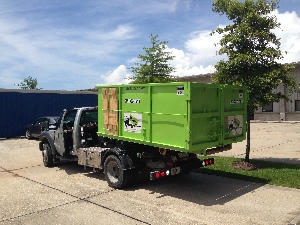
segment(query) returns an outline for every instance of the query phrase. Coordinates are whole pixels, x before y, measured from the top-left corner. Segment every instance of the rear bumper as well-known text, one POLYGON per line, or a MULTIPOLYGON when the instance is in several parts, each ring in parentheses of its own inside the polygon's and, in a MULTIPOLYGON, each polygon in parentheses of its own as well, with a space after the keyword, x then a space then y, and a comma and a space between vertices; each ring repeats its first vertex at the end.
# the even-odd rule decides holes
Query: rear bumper
POLYGON ((173 167, 150 171, 150 180, 155 180, 166 177, 176 175, 183 174, 187 174, 198 168, 214 164, 214 158, 207 158, 209 159, 199 160, 201 159, 196 159, 192 161, 184 162, 186 163, 173 167))

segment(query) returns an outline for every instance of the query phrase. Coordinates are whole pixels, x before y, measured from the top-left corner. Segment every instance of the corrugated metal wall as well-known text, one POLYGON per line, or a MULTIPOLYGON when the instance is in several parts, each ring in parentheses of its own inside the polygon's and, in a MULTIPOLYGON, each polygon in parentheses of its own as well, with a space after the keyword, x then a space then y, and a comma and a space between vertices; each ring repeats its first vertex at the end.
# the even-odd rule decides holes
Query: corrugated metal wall
POLYGON ((1 88, 0 95, 0 138, 8 138, 24 136, 25 132, 24 128, 26 124, 29 124, 33 122, 38 118, 42 116, 58 116, 62 113, 63 109, 68 109, 76 107, 93 106, 97 105, 97 92, 74 92, 60 91, 56 92, 46 91, 5 90, 1 88))

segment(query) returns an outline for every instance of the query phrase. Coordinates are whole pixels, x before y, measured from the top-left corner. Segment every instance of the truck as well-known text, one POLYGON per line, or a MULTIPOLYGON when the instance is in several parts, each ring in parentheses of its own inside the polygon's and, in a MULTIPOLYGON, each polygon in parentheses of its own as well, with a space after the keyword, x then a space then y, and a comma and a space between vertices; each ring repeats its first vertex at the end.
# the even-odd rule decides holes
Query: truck
POLYGON ((247 97, 247 91, 245 87, 226 85, 197 83, 191 82, 170 82, 172 83, 115 85, 97 85, 98 93, 98 106, 83 107, 64 110, 58 122, 58 128, 54 130, 44 131, 40 136, 39 148, 42 153, 44 166, 50 167, 62 159, 75 160, 85 168, 90 167, 97 171, 103 172, 108 185, 113 188, 123 188, 134 183, 139 175, 147 175, 151 181, 180 174, 187 174, 200 167, 214 164, 214 158, 199 159, 214 153, 231 149, 232 143, 244 140, 246 135, 247 97))

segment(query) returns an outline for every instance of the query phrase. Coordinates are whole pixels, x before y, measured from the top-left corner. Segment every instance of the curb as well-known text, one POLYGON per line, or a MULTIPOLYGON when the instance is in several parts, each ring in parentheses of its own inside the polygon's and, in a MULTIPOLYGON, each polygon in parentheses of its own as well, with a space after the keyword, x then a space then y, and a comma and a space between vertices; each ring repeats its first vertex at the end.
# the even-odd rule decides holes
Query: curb
POLYGON ((292 220, 288 225, 300 225, 300 214, 292 220))
POLYGON ((270 121, 256 120, 252 120, 249 122, 254 123, 282 123, 295 124, 300 123, 300 121, 270 121))

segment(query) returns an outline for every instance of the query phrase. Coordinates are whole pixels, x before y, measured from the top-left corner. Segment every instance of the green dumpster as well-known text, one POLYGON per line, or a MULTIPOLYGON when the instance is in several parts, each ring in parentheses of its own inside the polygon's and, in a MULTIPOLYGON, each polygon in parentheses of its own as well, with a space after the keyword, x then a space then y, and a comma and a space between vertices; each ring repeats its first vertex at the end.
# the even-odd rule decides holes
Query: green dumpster
POLYGON ((186 152, 192 152, 202 154, 206 154, 206 149, 211 148, 220 147, 244 140, 246 135, 247 97, 247 91, 245 87, 226 85, 211 84, 188 82, 175 82, 171 83, 132 84, 124 85, 97 85, 98 93, 98 130, 97 134, 101 136, 153 146, 186 152))

